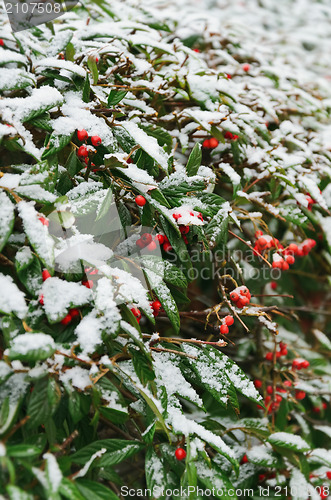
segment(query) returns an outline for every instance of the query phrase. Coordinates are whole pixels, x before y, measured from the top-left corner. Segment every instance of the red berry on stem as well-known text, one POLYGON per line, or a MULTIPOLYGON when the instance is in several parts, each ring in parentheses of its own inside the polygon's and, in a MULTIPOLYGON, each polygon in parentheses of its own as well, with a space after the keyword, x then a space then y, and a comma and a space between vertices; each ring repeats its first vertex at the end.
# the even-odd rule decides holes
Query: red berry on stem
POLYGON ((152 241, 152 239, 153 239, 151 234, 149 233, 143 233, 141 237, 141 239, 145 246, 149 245, 152 241))
POLYGON ((286 259, 286 262, 290 265, 294 264, 295 262, 295 257, 294 259, 293 255, 287 255, 285 259, 286 259))
POLYGON ((68 314, 61 320, 61 324, 65 325, 69 324, 72 320, 72 318, 70 314, 68 314))
POLYGON ((91 141, 93 146, 96 147, 100 145, 102 141, 100 137, 96 135, 91 137, 91 141))
POLYGON ((88 288, 92 289, 94 284, 92 280, 84 280, 83 282, 82 280, 82 285, 88 288))
POLYGON ((297 254, 298 250, 298 246, 296 245, 297 244, 291 243, 288 248, 289 251, 295 254, 297 254))
POLYGON ((255 381, 254 379, 254 384, 257 389, 261 388, 262 386, 263 385, 261 380, 256 379, 255 381))
POLYGON ((268 361, 272 361, 273 359, 273 353, 271 352, 267 352, 265 356, 265 359, 268 361))
POLYGON ((142 207, 146 204, 146 200, 144 196, 140 195, 139 195, 135 198, 135 202, 138 206, 142 207))
POLYGON ((220 326, 220 333, 224 335, 224 334, 228 334, 229 333, 229 329, 228 326, 223 324, 223 325, 220 326))
POLYGON ((77 152, 77 155, 82 158, 86 158, 88 155, 88 150, 86 146, 85 145, 81 145, 83 146, 80 146, 77 152))
POLYGON ((79 141, 83 141, 88 139, 88 134, 86 130, 84 129, 82 129, 77 131, 77 137, 79 141))
POLYGON ((4 46, 4 42, 2 38, 0 38, 0 46, 4 46))
POLYGON ((172 250, 172 247, 170 243, 169 242, 165 242, 163 246, 164 251, 168 252, 172 250))
POLYGON ((224 138, 227 139, 231 140, 233 139, 233 135, 230 131, 226 131, 224 135, 224 138))
POLYGON ((294 359, 292 362, 292 370, 299 369, 301 368, 301 361, 297 359, 294 359))
POLYGON ((248 458, 246 454, 242 457, 242 458, 240 463, 243 464, 247 463, 248 462, 248 458))
POLYGON ((262 236, 263 234, 264 233, 260 230, 257 230, 255 233, 255 238, 258 238, 262 236))
POLYGON ((310 365, 309 361, 305 360, 301 362, 300 367, 302 369, 307 369, 310 365))
POLYGON ((51 275, 48 270, 47 271, 46 269, 42 271, 42 277, 43 281, 46 281, 49 277, 50 279, 51 275))
POLYGON ((322 405, 323 410, 326 410, 327 408, 327 403, 323 402, 322 405))
POLYGON ((271 395, 273 392, 273 387, 270 385, 268 385, 267 388, 267 394, 271 395))
POLYGON ((234 320, 233 316, 229 315, 227 316, 225 316, 224 320, 226 325, 228 326, 232 326, 234 324, 234 320))
POLYGON ((210 149, 210 141, 209 139, 205 139, 202 144, 202 147, 208 149, 210 149))
POLYGON ((153 310, 158 312, 161 309, 162 305, 160 301, 158 300, 154 300, 156 301, 153 301, 151 305, 153 309, 153 310))
POLYGON ((175 455, 176 459, 180 461, 186 458, 186 451, 182 448, 177 448, 175 452, 175 455))
POLYGON ((270 283, 270 285, 272 290, 276 290, 278 285, 277 282, 273 281, 270 283))
POLYGON ((148 244, 146 248, 150 251, 154 251, 157 247, 156 243, 154 242, 156 241, 152 241, 152 242, 148 244))
POLYGON ((212 137, 211 139, 210 137, 209 144, 209 148, 213 149, 217 147, 219 143, 219 142, 216 138, 212 137))
POLYGON ((301 390, 297 390, 295 394, 295 398, 298 400, 302 400, 306 397, 306 393, 305 392, 301 390))
POLYGON ((321 407, 317 406, 313 407, 313 412, 316 413, 320 413, 321 411, 321 407))
POLYGON ((250 64, 246 63, 242 65, 242 67, 243 71, 248 72, 250 69, 250 64))
POLYGON ((239 300, 239 296, 238 293, 235 292, 231 292, 230 295, 230 299, 234 302, 238 301, 239 300))
POLYGON ((140 321, 141 315, 141 314, 140 310, 136 307, 132 308, 131 307, 131 311, 138 321, 139 319, 140 321))
POLYGON ((160 234, 159 234, 155 236, 155 240, 158 241, 158 242, 161 246, 165 241, 165 239, 164 235, 160 234))

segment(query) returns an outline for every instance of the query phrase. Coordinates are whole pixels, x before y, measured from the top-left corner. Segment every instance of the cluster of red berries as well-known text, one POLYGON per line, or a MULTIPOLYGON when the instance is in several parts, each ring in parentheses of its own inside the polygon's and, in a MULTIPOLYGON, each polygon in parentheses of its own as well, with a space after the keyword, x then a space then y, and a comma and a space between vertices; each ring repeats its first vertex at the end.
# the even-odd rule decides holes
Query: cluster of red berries
POLYGON ((307 369, 310 365, 309 361, 307 360, 298 359, 294 359, 292 363, 292 370, 296 370, 307 369))
POLYGON ((279 240, 268 235, 263 234, 262 230, 258 230, 255 234, 256 242, 255 241, 254 251, 257 252, 261 253, 266 250, 273 248, 275 248, 279 249, 283 248, 281 244, 280 246, 279 240))
POLYGON ((212 137, 208 139, 203 140, 202 147, 206 149, 214 149, 218 146, 219 142, 216 138, 212 137))
MULTIPOLYGON (((323 410, 326 410, 327 408, 327 404, 324 402, 323 401, 321 406, 317 406, 313 407, 313 412, 315 413, 319 413, 323 410)), ((331 477, 330 478, 331 480, 331 477)))
POLYGON ((223 318, 222 323, 220 326, 220 333, 224 335, 229 333, 229 326, 231 326, 234 324, 234 320, 233 316, 229 315, 228 315, 223 318))
MULTIPOLYGON (((157 317, 160 312, 162 308, 162 305, 160 301, 159 300, 155 300, 149 304, 152 306, 153 312, 154 317, 157 317)), ((139 308, 135 307, 134 307, 130 309, 133 314, 135 317, 139 325, 142 316, 140 311, 139 308)))
POLYGON ((235 134, 231 134, 233 133, 229 131, 226 131, 224 135, 225 140, 226 139, 230 139, 228 140, 234 141, 238 140, 239 136, 235 134))
MULTIPOLYGON (((279 345, 279 349, 276 353, 276 359, 278 359, 283 356, 287 356, 288 352, 287 348, 287 344, 280 342, 279 345)), ((268 361, 272 361, 273 359, 273 353, 274 352, 270 351, 266 353, 265 358, 268 361)))
MULTIPOLYGON (((89 148, 84 144, 79 147, 77 151, 77 154, 79 158, 83 159, 86 165, 88 164, 89 148)), ((82 129, 77 131, 77 137, 79 141, 86 141, 90 137, 85 129, 82 129)), ((102 142, 101 138, 97 135, 93 135, 90 139, 93 146, 96 147, 100 146, 102 142)))
POLYGON ((163 246, 163 249, 167 252, 171 250, 172 250, 172 246, 170 245, 169 240, 167 236, 161 234, 157 234, 153 239, 153 236, 149 233, 143 233, 140 238, 136 241, 136 245, 141 249, 145 248, 150 251, 154 251, 157 247, 157 245, 163 246))
POLYGON ((186 458, 186 451, 182 448, 180 447, 176 449, 175 454, 176 459, 180 461, 186 458))
POLYGON ((241 309, 249 304, 251 298, 251 294, 246 286, 242 286, 238 287, 230 293, 230 297, 231 301, 233 301, 238 308, 241 309))
POLYGON ((61 320, 61 324, 66 325, 67 325, 75 318, 80 316, 80 313, 78 309, 76 308, 74 308, 69 311, 69 313, 61 320))

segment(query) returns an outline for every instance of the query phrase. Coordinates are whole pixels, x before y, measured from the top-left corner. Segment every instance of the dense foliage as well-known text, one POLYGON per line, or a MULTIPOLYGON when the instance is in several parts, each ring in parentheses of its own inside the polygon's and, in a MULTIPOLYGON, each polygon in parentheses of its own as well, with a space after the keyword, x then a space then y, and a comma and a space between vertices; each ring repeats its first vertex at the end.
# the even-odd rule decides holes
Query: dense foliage
POLYGON ((0 11, 0 315, 0 497, 13 499, 111 499, 128 497, 179 498, 176 488, 183 487, 182 498, 203 499, 211 489, 211 498, 246 498, 242 489, 253 489, 249 497, 260 498, 261 488, 269 488, 269 498, 327 498, 331 479, 330 420, 331 369, 330 365, 331 199, 331 98, 329 66, 331 9, 327 0, 216 2, 107 1, 83 2, 55 22, 13 35, 4 12, 0 11))

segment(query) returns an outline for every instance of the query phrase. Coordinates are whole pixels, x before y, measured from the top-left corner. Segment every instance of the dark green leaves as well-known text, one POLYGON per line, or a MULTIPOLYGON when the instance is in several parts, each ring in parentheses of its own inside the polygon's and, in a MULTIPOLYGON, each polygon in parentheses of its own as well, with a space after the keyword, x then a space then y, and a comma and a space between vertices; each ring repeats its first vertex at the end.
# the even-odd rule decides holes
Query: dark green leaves
POLYGON ((137 441, 132 441, 120 439, 106 439, 102 440, 96 441, 73 454, 72 459, 75 463, 83 465, 90 459, 92 455, 101 450, 105 450, 96 461, 91 464, 91 467, 106 467, 117 464, 133 455, 139 451, 144 447, 144 444, 137 441))
POLYGON ((201 146, 200 143, 196 143, 189 157, 186 167, 187 175, 192 176, 196 175, 201 164, 202 156, 201 146))
POLYGON ((120 90, 112 89, 108 96, 108 105, 109 107, 114 106, 120 103, 120 101, 124 98, 127 93, 127 91, 125 90, 120 90))

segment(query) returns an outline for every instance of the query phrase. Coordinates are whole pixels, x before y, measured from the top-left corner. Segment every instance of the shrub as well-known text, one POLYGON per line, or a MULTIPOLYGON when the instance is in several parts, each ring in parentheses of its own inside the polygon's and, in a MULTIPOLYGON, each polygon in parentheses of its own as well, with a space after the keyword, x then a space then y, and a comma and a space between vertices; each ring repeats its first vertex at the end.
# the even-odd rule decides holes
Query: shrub
POLYGON ((83 4, 53 23, 12 35, 2 17, 0 57, 1 118, 0 265, 1 356, 0 367, 0 494, 10 499, 117 498, 132 495, 164 499, 181 486, 190 498, 201 498, 213 489, 212 498, 240 498, 243 488, 251 488, 257 498, 261 487, 282 498, 326 498, 331 476, 330 431, 330 323, 330 172, 328 48, 322 29, 331 16, 326 2, 284 2, 279 6, 251 2, 255 9, 235 2, 220 11, 191 6, 190 1, 158 11, 153 3, 140 8, 128 1, 83 4), (287 11, 296 6, 296 20, 287 11), (300 27, 304 18, 306 33, 300 27))

